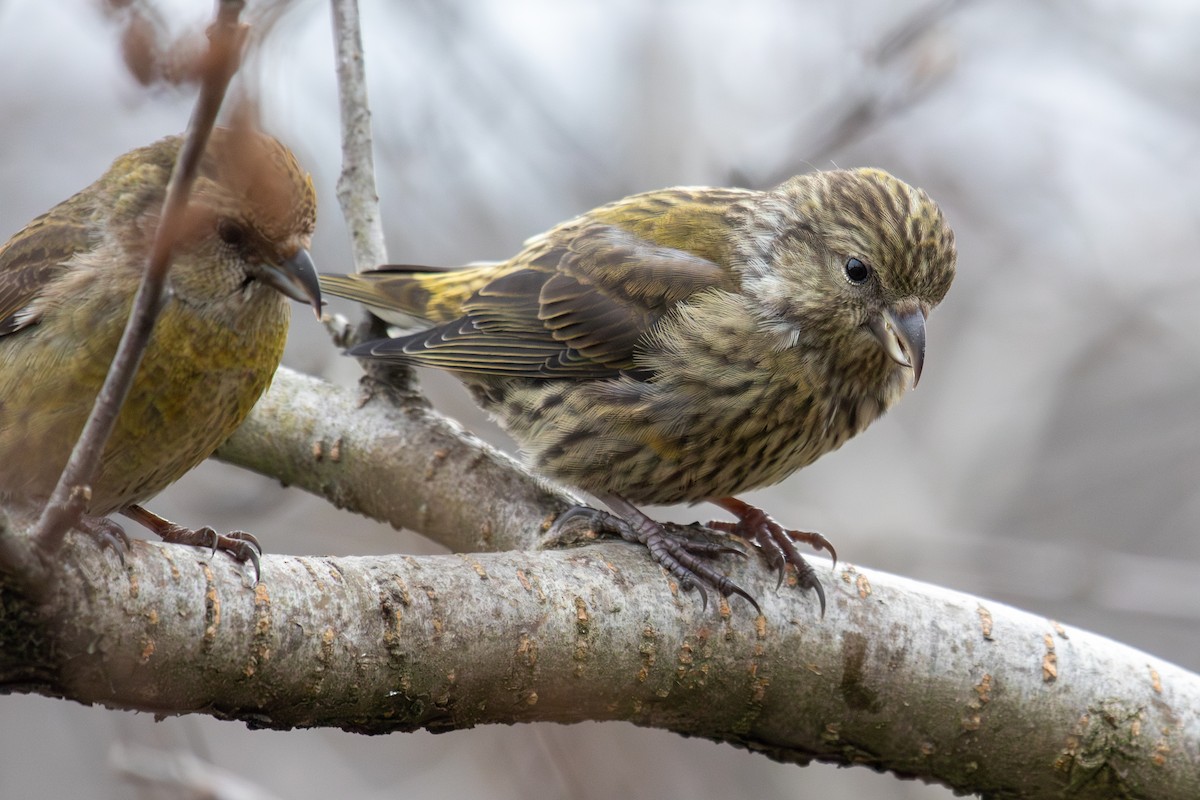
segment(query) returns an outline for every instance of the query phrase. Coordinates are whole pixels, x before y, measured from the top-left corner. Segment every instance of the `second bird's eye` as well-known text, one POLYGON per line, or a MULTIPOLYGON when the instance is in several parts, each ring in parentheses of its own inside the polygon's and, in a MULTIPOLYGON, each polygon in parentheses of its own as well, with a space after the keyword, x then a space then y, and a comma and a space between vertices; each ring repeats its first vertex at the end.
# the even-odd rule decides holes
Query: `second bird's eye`
POLYGON ((870 268, 857 258, 851 257, 845 262, 844 271, 847 278, 852 284, 862 284, 870 277, 870 268))
POLYGON ((247 236, 245 229, 236 223, 228 220, 223 220, 218 223, 217 233, 221 240, 227 244, 235 247, 239 247, 245 243, 247 236))

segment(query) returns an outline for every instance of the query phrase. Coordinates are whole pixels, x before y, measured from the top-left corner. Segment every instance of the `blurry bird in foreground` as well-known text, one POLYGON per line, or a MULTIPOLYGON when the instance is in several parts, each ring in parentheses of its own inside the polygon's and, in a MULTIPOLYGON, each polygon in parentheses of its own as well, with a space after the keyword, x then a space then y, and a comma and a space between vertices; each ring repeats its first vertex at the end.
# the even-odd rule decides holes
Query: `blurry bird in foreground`
MULTIPOLYGON (((210 455, 240 424, 269 383, 281 359, 291 312, 285 296, 320 307, 318 279, 307 249, 315 222, 315 196, 309 176, 301 170, 291 152, 275 139, 248 130, 214 129, 174 246, 163 309, 103 457, 81 528, 120 548, 126 540, 119 526, 102 517, 118 510, 171 541, 216 546, 257 567, 257 543, 247 534, 219 535, 207 527, 194 531, 170 523, 138 506, 210 455)), ((183 139, 176 135, 120 156, 98 181, 28 224, 0 248, 0 503, 37 509, 50 495, 85 422, 114 355, 148 259, 168 181, 183 139)))
POLYGON ((737 550, 685 536, 649 518, 634 505, 711 501, 738 518, 708 526, 757 543, 782 579, 787 563, 796 568, 798 585, 815 590, 825 610, 822 586, 793 544, 797 540, 834 553, 820 534, 789 530, 733 495, 780 481, 857 434, 889 408, 922 373, 926 315, 946 296, 955 272, 955 237, 935 203, 924 193, 877 169, 802 174, 767 192, 714 188, 675 188, 638 194, 591 211, 532 239, 509 261, 446 271, 406 265, 346 276, 321 276, 324 292, 361 302, 392 324, 433 326, 402 337, 358 344, 349 354, 453 371, 518 441, 534 470, 593 494, 613 511, 573 510, 648 547, 653 557, 687 587, 705 585, 756 601, 703 557, 737 550))

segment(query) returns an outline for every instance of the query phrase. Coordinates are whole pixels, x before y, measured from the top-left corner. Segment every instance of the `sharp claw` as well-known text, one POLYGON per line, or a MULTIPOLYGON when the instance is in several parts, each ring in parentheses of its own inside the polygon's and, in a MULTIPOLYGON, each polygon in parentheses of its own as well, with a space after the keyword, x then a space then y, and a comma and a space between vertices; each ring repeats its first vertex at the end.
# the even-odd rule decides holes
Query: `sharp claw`
POLYGON ((695 589, 701 594, 702 610, 707 611, 708 589, 716 589, 724 597, 736 594, 744 598, 759 611, 759 605, 751 595, 703 559, 726 554, 734 554, 745 557, 746 552, 722 542, 691 539, 689 533, 699 527, 660 523, 648 517, 634 506, 616 496, 601 497, 617 514, 610 514, 592 509, 566 512, 560 520, 584 513, 598 516, 607 524, 618 529, 624 538, 641 543, 648 549, 653 559, 678 581, 679 587, 685 591, 695 589))
POLYGON ((727 579, 728 591, 723 593, 727 598, 731 593, 736 594, 742 597, 752 605, 755 609, 757 614, 762 615, 761 609, 754 597, 733 582, 727 579))
MULTIPOLYGON (((263 551, 256 537, 247 532, 236 530, 224 535, 223 539, 235 541, 245 545, 247 548, 251 548, 261 555, 263 551)), ((247 554, 246 559, 250 558, 247 554)))
POLYGON ((811 590, 815 592, 819 600, 822 619, 826 611, 826 599, 823 587, 815 572, 810 565, 804 562, 802 567, 797 566, 797 585, 806 590, 811 590))
POLYGON ((816 591, 821 607, 822 618, 825 612, 825 598, 823 588, 812 569, 796 549, 793 542, 805 542, 819 552, 823 550, 828 552, 836 565, 838 555, 831 544, 822 534, 785 529, 760 509, 731 497, 714 499, 715 503, 737 516, 738 522, 716 521, 708 523, 710 528, 738 535, 761 549, 769 564, 777 570, 777 590, 781 587, 789 564, 796 570, 799 586, 816 591))
POLYGON ((837 563, 837 555, 836 551, 828 539, 819 533, 790 530, 780 530, 794 541, 801 541, 807 543, 817 552, 826 551, 832 558, 834 565, 837 563))
POLYGON ((827 540, 825 543, 825 550, 830 554, 832 561, 832 566, 836 567, 838 560, 837 552, 827 540))
POLYGON ((214 558, 218 552, 218 548, 221 542, 221 538, 217 532, 209 526, 205 526, 196 530, 196 534, 201 537, 208 538, 210 542, 211 551, 209 556, 210 560, 214 558))
POLYGON ((126 554, 129 548, 128 544, 120 538, 104 532, 97 537, 102 550, 111 549, 119 560, 120 564, 124 567, 126 564, 126 554))
POLYGON ((246 550, 246 560, 252 564, 255 575, 255 585, 261 582, 261 574, 260 555, 261 551, 256 552, 252 547, 246 550))
POLYGON ((111 549, 118 558, 123 567, 126 563, 126 555, 130 549, 130 539, 121 526, 117 523, 105 517, 99 517, 83 516, 75 527, 90 536, 99 544, 102 550, 111 549))
POLYGON ((235 531, 223 536, 207 525, 194 530, 171 522, 135 504, 122 508, 122 513, 154 532, 165 542, 193 546, 210 548, 209 559, 215 558, 218 551, 224 551, 240 564, 252 563, 255 571, 256 584, 261 581, 261 559, 262 549, 256 537, 243 531, 235 531))
POLYGON ((111 531, 106 529, 100 531, 96 534, 96 538, 102 549, 111 549, 119 559, 122 565, 126 563, 125 555, 129 548, 129 544, 127 539, 121 536, 116 535, 111 531))
POLYGON ((640 541, 626 520, 614 514, 585 506, 573 506, 556 519, 550 531, 552 535, 563 530, 571 521, 581 517, 585 519, 590 529, 598 534, 615 534, 628 541, 640 541))
POLYGON ((556 527, 564 524, 576 517, 585 516, 589 518, 589 521, 595 517, 597 510, 584 506, 573 506, 556 519, 554 525, 556 527))

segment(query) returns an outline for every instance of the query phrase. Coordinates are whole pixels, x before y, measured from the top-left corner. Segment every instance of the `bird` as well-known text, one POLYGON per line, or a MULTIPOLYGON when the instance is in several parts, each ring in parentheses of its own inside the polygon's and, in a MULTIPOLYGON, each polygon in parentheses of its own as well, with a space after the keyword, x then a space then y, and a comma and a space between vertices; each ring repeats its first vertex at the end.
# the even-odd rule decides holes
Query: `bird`
MULTIPOLYGON (((288 298, 313 305, 319 317, 321 302, 317 273, 308 250, 317 218, 313 182, 286 146, 268 135, 242 127, 212 130, 173 249, 160 315, 103 454, 78 529, 95 536, 123 557, 129 537, 107 516, 120 511, 169 541, 218 547, 243 563, 251 560, 258 578, 260 545, 249 533, 218 534, 209 527, 192 530, 165 520, 141 505, 213 453, 242 421, 269 384, 282 356, 290 318, 288 298)), ((85 423, 118 346, 153 243, 168 183, 184 137, 170 136, 119 156, 98 180, 27 224, 0 247, 0 503, 15 509, 36 511, 50 496, 85 423)))
POLYGON ((735 517, 706 527, 743 538, 761 551, 781 581, 790 564, 799 586, 817 593, 823 615, 826 600, 820 580, 794 546, 798 541, 837 556, 829 541, 818 533, 788 529, 736 495, 776 483, 842 445, 889 409, 923 373, 927 315, 945 298, 956 272, 954 232, 930 195, 877 168, 802 173, 769 190, 679 186, 636 194, 584 213, 526 241, 513 258, 446 269, 401 264, 320 280, 325 294, 354 300, 407 334, 354 344, 346 353, 360 358, 439 368, 455 374, 513 437, 534 472, 589 493, 610 509, 574 508, 557 522, 580 516, 643 546, 684 587, 739 595, 759 609, 756 599, 713 565, 711 556, 739 550, 654 521, 638 505, 712 502, 735 517))

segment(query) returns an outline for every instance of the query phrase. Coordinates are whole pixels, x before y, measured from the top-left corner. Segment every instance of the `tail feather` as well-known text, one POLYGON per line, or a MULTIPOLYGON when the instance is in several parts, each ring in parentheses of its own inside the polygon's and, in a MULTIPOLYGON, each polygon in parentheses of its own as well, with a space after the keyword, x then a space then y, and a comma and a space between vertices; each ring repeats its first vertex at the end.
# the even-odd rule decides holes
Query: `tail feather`
POLYGON ((321 275, 320 280, 322 291, 334 296, 362 303, 375 314, 391 324, 406 328, 420 327, 449 321, 462 316, 464 303, 477 291, 496 276, 495 265, 490 263, 461 268, 444 268, 413 265, 390 265, 366 272, 343 275, 321 275))

